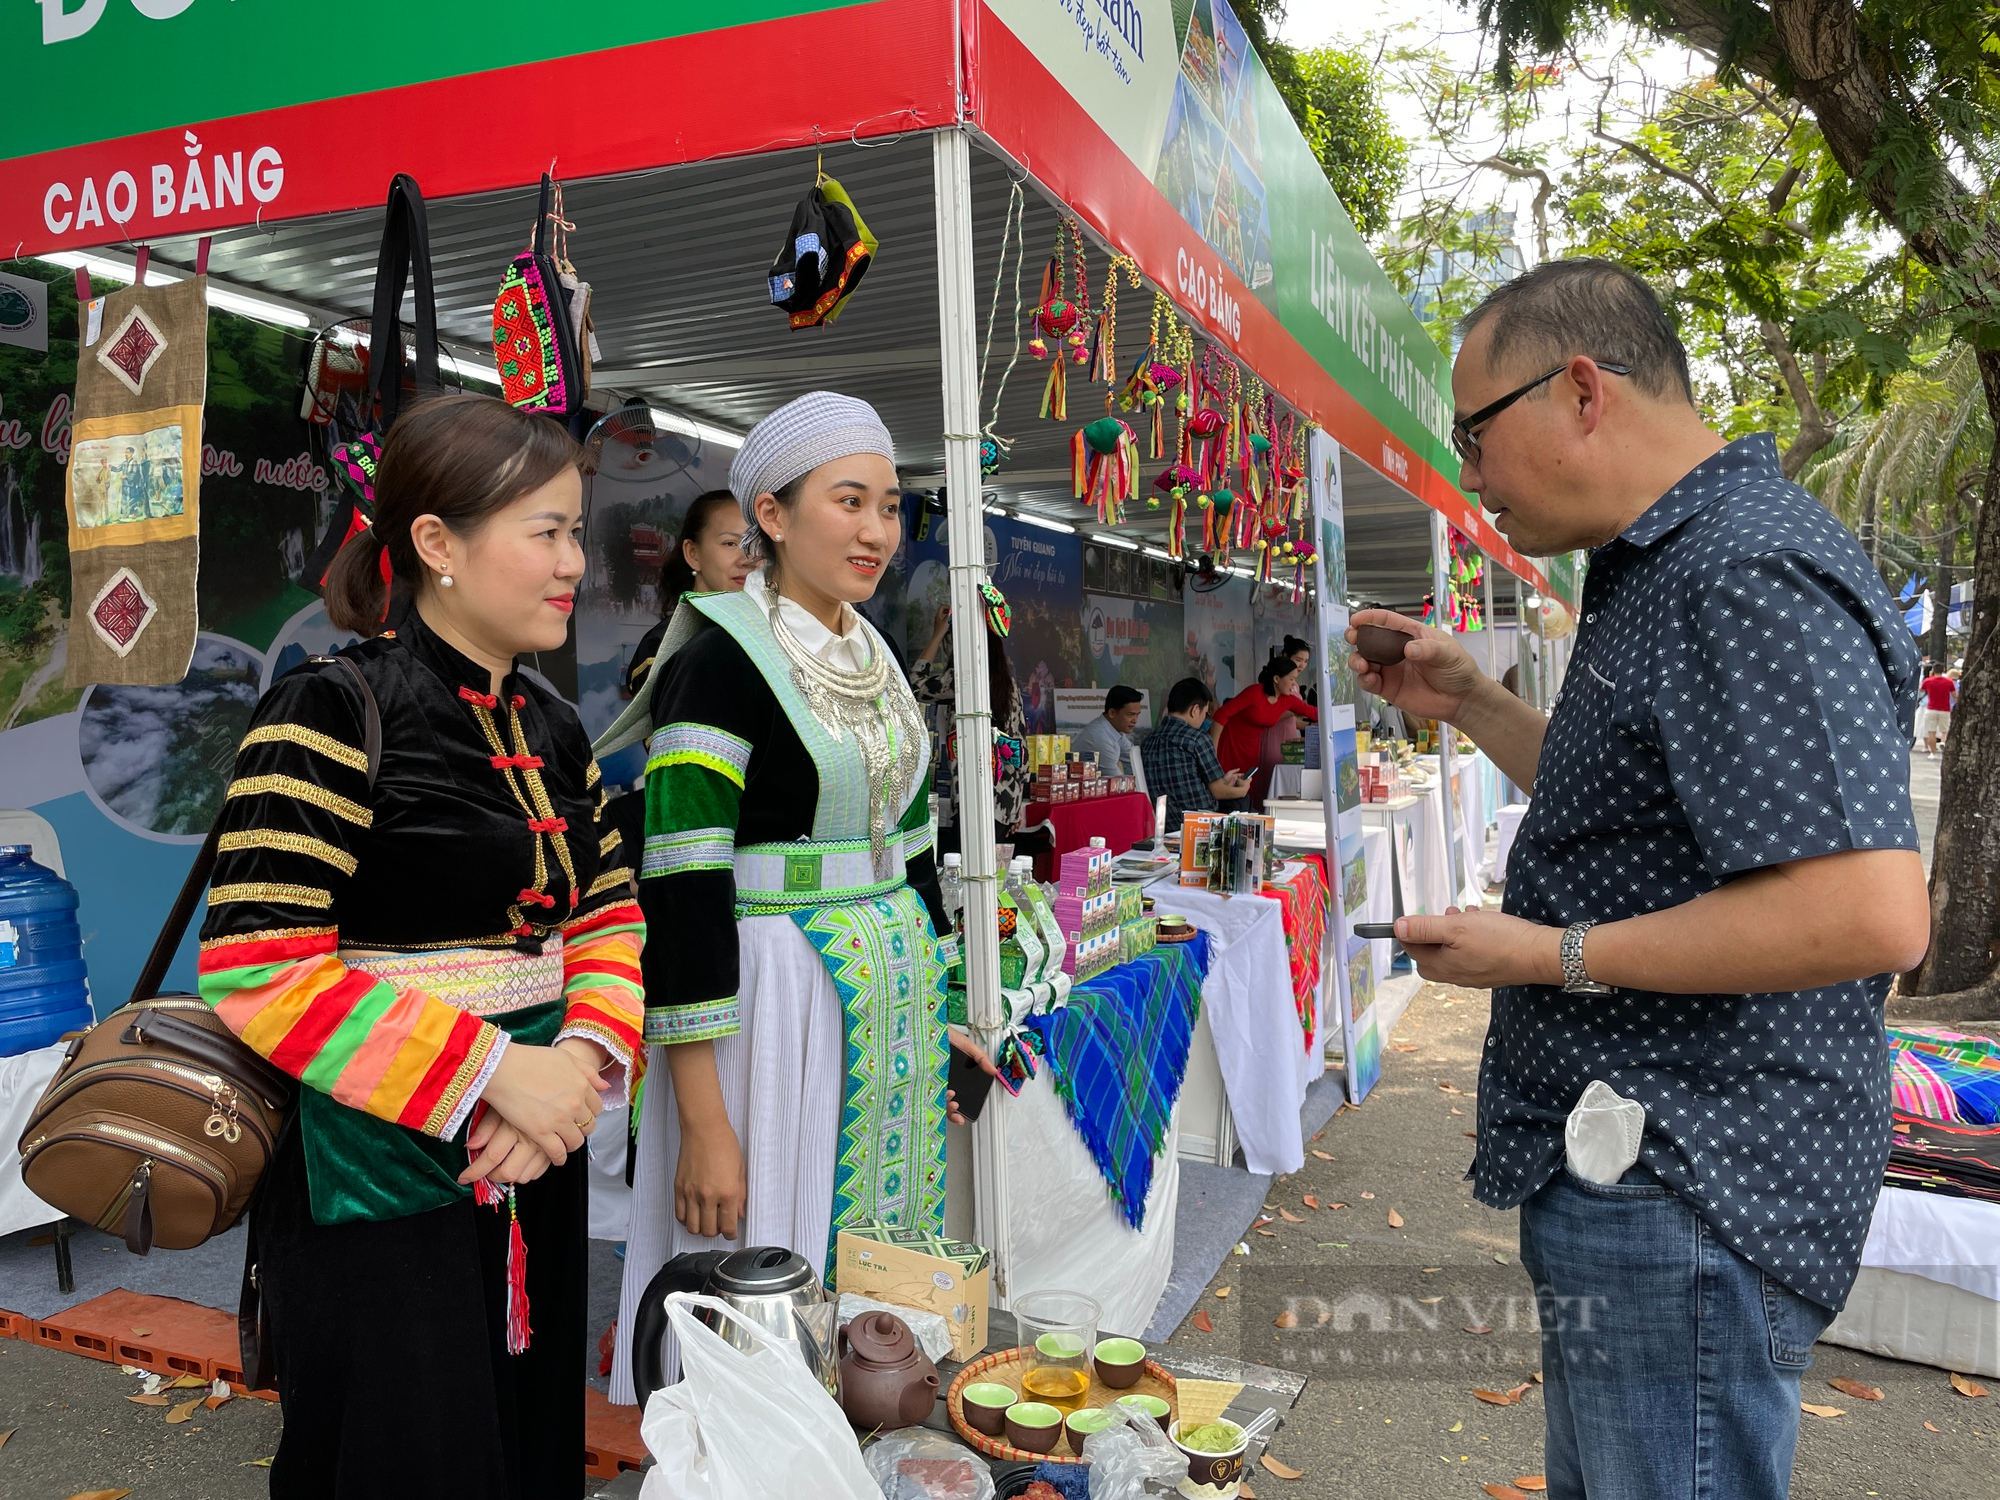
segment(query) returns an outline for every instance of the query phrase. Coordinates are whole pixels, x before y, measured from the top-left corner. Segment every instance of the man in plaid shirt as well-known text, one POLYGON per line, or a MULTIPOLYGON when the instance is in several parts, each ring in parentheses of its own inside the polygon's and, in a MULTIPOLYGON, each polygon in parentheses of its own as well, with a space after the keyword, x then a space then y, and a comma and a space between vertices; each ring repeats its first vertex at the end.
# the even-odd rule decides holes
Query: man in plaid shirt
POLYGON ((1154 796, 1166 796, 1166 831, 1179 830, 1185 812, 1215 810, 1219 801, 1243 797, 1249 788, 1249 775, 1224 772, 1204 723, 1214 704, 1213 694, 1201 680, 1190 677, 1177 682, 1168 694, 1166 714, 1140 747, 1147 785, 1154 796))

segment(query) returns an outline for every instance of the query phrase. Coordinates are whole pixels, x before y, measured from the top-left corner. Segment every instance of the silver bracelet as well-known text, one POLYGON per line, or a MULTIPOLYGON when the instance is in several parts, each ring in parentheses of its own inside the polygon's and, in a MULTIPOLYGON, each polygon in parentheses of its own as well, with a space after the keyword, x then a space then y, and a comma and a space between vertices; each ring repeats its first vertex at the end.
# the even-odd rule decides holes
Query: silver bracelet
POLYGON ((1588 931, 1597 924, 1596 919, 1587 919, 1570 925, 1564 932, 1560 944, 1559 955, 1564 978, 1563 991, 1569 994, 1602 995, 1615 993, 1615 987, 1594 981, 1588 976, 1583 957, 1583 942, 1588 931))

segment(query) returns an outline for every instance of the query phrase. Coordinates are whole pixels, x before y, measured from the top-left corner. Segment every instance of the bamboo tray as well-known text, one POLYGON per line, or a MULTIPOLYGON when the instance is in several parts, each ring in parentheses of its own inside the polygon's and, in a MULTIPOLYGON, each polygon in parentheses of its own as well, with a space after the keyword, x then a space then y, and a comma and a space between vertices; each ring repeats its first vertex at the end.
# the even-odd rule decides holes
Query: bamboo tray
MULTIPOLYGON (((1003 1437, 989 1437, 971 1426, 963 1415, 962 1392, 967 1385, 982 1382, 1003 1383, 1020 1395, 1030 1349, 1023 1347, 991 1353, 965 1366, 947 1389, 948 1417, 958 1435, 986 1456, 1007 1461, 1082 1463, 1082 1457, 1069 1453, 1067 1433, 1058 1439, 1057 1447, 1048 1454, 1036 1454, 1013 1446, 1003 1437)), ((1168 1402, 1170 1423, 1179 1413, 1175 1377, 1150 1358, 1146 1359, 1138 1382, 1124 1389, 1109 1388, 1098 1377, 1093 1364, 1082 1407, 1097 1408, 1108 1406, 1120 1397, 1135 1394, 1155 1395, 1168 1402)))

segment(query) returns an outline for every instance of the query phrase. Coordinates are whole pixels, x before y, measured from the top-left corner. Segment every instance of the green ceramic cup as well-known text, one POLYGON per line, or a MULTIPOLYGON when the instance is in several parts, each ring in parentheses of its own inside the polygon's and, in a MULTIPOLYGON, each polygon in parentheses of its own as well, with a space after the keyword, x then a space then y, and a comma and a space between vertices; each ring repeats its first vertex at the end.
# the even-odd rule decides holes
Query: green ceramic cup
POLYGON ((1007 1441, 1020 1450, 1045 1455, 1052 1451, 1063 1434, 1063 1415, 1055 1406, 1037 1402, 1017 1402, 1004 1413, 1007 1441))
POLYGON ((986 1436, 999 1437, 1005 1434, 1007 1409, 1019 1402, 1019 1397, 1012 1387, 1000 1383, 982 1382, 968 1385, 961 1393, 962 1410, 968 1424, 986 1436))

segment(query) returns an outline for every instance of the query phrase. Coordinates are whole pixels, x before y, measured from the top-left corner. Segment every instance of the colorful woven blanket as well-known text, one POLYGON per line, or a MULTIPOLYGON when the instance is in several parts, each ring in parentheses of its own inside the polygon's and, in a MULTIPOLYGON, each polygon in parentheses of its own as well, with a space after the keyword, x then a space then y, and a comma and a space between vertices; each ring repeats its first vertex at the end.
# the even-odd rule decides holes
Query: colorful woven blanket
POLYGON ((1066 1005, 1025 1022, 1041 1036, 1057 1092, 1128 1223, 1136 1230, 1143 1226, 1155 1160, 1162 1149, 1184 1076, 1209 958, 1209 937, 1202 932, 1186 943, 1157 948, 1072 989, 1066 1005))
POLYGON ((1892 1049, 1892 1086, 1895 1108, 1935 1120, 1987 1125, 2000 1123, 2000 1045, 1988 1038, 1932 1028, 1889 1029, 1888 1034, 1892 1049))
POLYGON ((1264 892, 1278 900, 1283 910, 1283 926, 1289 959, 1296 1012, 1303 1031, 1303 1045, 1309 1049, 1314 1044, 1322 947, 1331 900, 1323 855, 1305 855, 1296 870, 1284 881, 1267 884, 1264 892))

